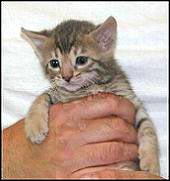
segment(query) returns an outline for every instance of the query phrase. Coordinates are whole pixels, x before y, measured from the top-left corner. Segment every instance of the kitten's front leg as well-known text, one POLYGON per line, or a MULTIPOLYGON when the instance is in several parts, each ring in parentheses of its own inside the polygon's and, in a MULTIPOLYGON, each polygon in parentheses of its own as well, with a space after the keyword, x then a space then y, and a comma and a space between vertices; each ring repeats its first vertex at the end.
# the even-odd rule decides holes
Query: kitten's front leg
MULTIPOLYGON (((159 150, 157 136, 155 131, 154 126, 151 120, 147 117, 148 118, 142 118, 140 123, 139 121, 138 134, 139 150, 140 168, 141 170, 148 171, 153 174, 159 175, 160 173, 159 154, 159 150)), ((138 110, 138 112, 141 111, 143 110, 138 110)))
POLYGON ((48 94, 44 93, 42 95, 38 96, 31 106, 29 111, 25 119, 25 130, 27 138, 28 138, 34 143, 40 144, 45 138, 48 132, 48 114, 50 103, 50 98, 48 94))

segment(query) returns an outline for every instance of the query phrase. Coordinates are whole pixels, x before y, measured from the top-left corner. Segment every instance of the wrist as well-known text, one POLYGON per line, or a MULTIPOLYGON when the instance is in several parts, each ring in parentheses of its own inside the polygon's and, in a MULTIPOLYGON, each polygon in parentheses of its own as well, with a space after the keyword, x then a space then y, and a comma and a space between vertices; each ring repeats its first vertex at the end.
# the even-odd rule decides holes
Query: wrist
POLYGON ((28 167, 29 161, 25 162, 25 158, 30 159, 27 157, 30 157, 29 152, 30 149, 29 146, 28 142, 24 134, 24 121, 22 120, 16 124, 11 127, 8 128, 3 131, 3 177, 6 178, 22 178, 26 177, 28 172, 29 172, 29 165, 28 167))
POLYGON ((46 145, 40 144, 42 145, 33 144, 26 138, 24 130, 24 121, 22 120, 16 124, 11 127, 8 128, 3 131, 3 178, 55 178, 56 174, 56 164, 55 166, 51 164, 50 160, 47 159, 48 153, 46 154, 47 150, 46 149, 46 145))
POLYGON ((21 121, 11 127, 8 128, 3 131, 3 177, 6 178, 15 178, 22 177, 22 176, 24 172, 24 155, 25 149, 29 149, 26 145, 26 140, 23 134, 24 128, 23 120, 21 121))

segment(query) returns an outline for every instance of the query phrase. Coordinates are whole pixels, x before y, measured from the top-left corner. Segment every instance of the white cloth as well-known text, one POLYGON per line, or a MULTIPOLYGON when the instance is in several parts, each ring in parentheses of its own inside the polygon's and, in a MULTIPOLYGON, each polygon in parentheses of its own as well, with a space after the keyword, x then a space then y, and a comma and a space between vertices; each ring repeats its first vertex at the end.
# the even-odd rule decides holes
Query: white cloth
POLYGON ((118 41, 116 57, 128 75, 136 93, 144 102, 147 109, 155 124, 158 134, 160 146, 161 175, 167 178, 169 177, 168 168, 168 128, 167 105, 167 73, 168 61, 167 57, 168 45, 168 2, 2 2, 2 67, 3 103, 2 126, 4 128, 11 126, 20 119, 24 117, 28 109, 35 97, 46 89, 49 85, 48 81, 44 78, 40 65, 30 46, 24 40, 20 38, 20 28, 25 27, 26 29, 37 30, 52 28, 63 20, 70 19, 74 19, 89 20, 97 24, 103 22, 108 16, 113 16, 117 19, 118 25, 118 41))

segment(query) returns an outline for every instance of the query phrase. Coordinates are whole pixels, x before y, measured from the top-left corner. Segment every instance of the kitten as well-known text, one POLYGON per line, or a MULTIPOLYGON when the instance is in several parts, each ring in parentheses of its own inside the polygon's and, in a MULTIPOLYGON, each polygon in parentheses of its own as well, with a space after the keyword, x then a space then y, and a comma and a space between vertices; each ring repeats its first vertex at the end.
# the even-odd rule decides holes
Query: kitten
POLYGON ((143 106, 141 102, 134 93, 128 80, 125 74, 117 63, 114 57, 114 52, 116 44, 117 26, 116 20, 112 17, 109 17, 105 22, 97 26, 89 22, 72 20, 66 21, 60 24, 51 30, 46 30, 39 32, 29 31, 23 28, 21 30, 21 36, 29 42, 35 52, 41 63, 46 76, 50 80, 52 87, 37 98, 32 105, 25 120, 25 129, 27 137, 34 143, 41 143, 46 137, 48 130, 48 111, 51 103, 66 102, 98 92, 109 92, 129 99, 135 106, 137 114, 136 115, 136 127, 138 128, 139 158, 140 162, 139 165, 141 170, 145 170, 155 174, 159 174, 159 166, 158 145, 157 138, 152 121, 143 106))

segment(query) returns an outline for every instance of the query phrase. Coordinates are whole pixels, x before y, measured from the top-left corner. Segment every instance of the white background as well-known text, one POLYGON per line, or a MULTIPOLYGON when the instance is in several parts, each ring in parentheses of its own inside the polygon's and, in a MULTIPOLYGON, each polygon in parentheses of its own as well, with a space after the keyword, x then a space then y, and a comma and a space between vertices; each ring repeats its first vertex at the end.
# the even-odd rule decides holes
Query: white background
POLYGON ((159 137, 160 149, 161 175, 167 178, 169 174, 168 173, 168 128, 167 105, 167 75, 168 59, 167 55, 168 47, 168 2, 106 2, 2 2, 2 65, 3 105, 2 124, 3 128, 10 126, 23 117, 24 117, 31 103, 35 98, 39 94, 50 85, 43 76, 40 65, 30 46, 25 41, 20 38, 20 27, 33 30, 39 30, 52 28, 62 21, 68 19, 75 19, 88 20, 98 24, 102 22, 110 16, 114 16, 117 20, 118 24, 118 40, 116 57, 128 75, 136 93, 143 101, 149 113, 155 124, 159 137))

